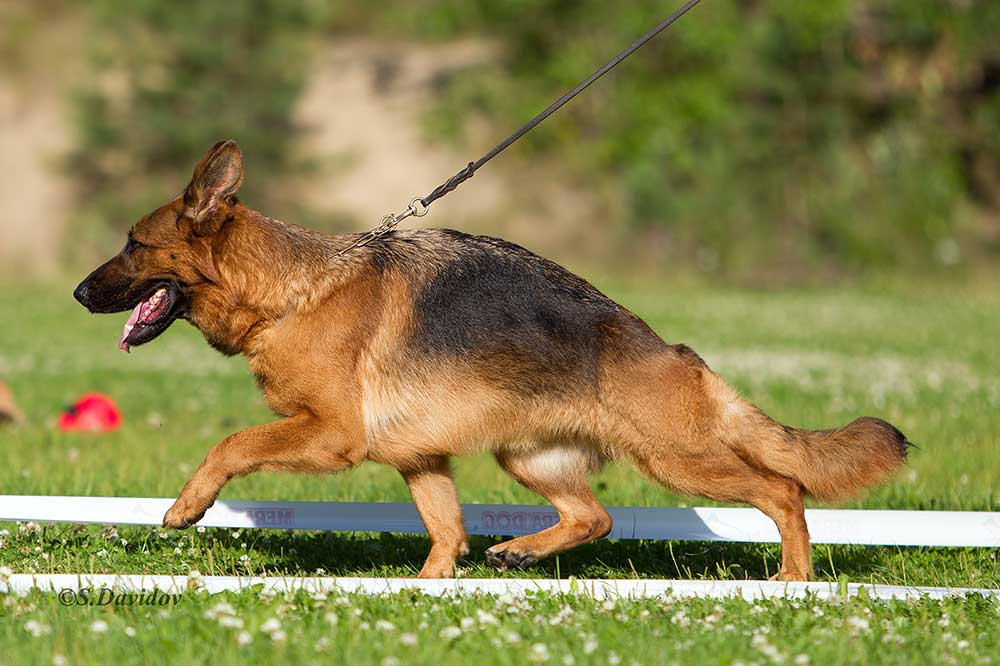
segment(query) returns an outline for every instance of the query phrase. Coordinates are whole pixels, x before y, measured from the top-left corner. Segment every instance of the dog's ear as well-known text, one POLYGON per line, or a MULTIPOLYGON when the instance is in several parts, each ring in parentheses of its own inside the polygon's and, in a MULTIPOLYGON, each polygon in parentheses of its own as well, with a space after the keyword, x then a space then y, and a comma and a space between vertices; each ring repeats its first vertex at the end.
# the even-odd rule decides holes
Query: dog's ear
POLYGON ((209 235, 218 230, 223 221, 217 215, 220 203, 231 203, 244 179, 242 152, 234 140, 217 142, 199 162, 194 171, 191 181, 184 192, 185 216, 189 218, 196 235, 209 235))

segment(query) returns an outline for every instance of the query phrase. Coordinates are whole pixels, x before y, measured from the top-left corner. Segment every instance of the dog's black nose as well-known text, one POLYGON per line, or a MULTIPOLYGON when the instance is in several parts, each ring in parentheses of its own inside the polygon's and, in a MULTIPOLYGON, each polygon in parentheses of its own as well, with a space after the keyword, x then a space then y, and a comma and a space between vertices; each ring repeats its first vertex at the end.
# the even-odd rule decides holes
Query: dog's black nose
POLYGON ((86 307, 88 307, 87 299, 88 297, 88 288, 85 281, 79 284, 76 288, 73 293, 75 299, 80 303, 86 307))

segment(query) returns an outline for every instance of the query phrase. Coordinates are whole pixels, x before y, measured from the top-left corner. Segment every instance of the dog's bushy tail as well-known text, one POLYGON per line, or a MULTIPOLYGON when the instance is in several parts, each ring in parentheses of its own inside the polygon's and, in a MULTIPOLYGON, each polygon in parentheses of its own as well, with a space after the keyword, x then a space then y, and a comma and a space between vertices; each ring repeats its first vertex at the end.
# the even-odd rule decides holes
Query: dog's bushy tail
POLYGON ((775 471, 798 480, 808 495, 821 500, 840 500, 855 494, 879 482, 896 470, 905 462, 910 444, 900 430, 883 420, 871 417, 861 417, 841 428, 828 430, 807 430, 780 426, 787 444, 777 448, 775 457, 765 455, 765 463, 775 471))

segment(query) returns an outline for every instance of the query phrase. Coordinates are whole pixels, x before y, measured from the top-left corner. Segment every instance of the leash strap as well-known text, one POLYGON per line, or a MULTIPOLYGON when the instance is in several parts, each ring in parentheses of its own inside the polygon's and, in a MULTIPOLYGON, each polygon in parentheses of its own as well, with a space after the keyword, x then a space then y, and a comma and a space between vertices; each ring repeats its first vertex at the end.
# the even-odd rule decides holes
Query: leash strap
POLYGON ((438 199, 457 188, 460 184, 469 179, 481 167, 527 133, 624 60, 668 27, 697 4, 701 0, 689 0, 687 3, 619 54, 549 106, 475 162, 470 162, 460 171, 419 201, 426 208, 438 199))
POLYGON ((471 177, 476 171, 511 145, 640 48, 663 31, 701 1, 689 0, 688 2, 587 78, 539 113, 519 129, 489 151, 475 162, 470 162, 460 171, 422 198, 413 199, 405 211, 398 215, 390 213, 383 217, 379 225, 360 238, 353 244, 340 251, 339 256, 354 248, 368 243, 394 230, 401 221, 411 216, 422 217, 427 214, 430 205, 456 188, 471 177))

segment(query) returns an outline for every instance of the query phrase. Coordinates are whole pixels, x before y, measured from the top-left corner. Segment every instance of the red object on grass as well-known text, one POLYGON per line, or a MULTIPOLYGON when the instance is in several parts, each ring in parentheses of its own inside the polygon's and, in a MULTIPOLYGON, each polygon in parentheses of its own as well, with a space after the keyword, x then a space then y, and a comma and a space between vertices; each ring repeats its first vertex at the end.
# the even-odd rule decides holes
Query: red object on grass
POLYGON ((58 428, 64 432, 110 432, 118 429, 122 421, 122 415, 116 404, 110 397, 97 393, 91 393, 83 396, 61 414, 58 421, 58 428))

